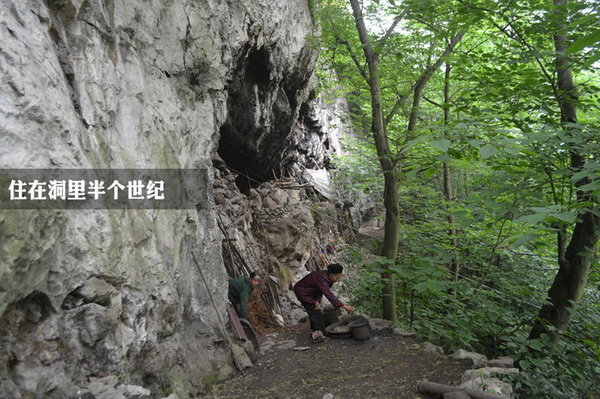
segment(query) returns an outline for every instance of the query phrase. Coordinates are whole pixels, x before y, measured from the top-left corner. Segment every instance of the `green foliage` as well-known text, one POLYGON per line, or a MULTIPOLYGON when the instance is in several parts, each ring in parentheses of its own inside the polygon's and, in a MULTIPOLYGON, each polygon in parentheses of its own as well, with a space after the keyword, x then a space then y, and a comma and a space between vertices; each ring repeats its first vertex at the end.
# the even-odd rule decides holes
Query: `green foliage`
POLYGON ((515 342, 514 338, 507 341, 507 345, 516 355, 517 362, 521 370, 519 378, 514 382, 521 398, 538 397, 559 398, 597 398, 600 394, 600 381, 598 377, 600 373, 600 310, 597 304, 584 310, 579 308, 578 316, 574 318, 571 328, 549 357, 539 358, 535 354, 545 346, 544 339, 531 341, 521 339, 521 342, 515 342))
MULTIPOLYGON (((545 359, 536 353, 545 343, 526 339, 558 268, 559 241, 569 242, 577 222, 588 212, 600 216, 600 92, 598 19, 600 2, 569 0, 565 6, 555 7, 551 1, 531 0, 508 2, 498 0, 440 1, 381 1, 364 3, 372 38, 379 56, 383 109, 397 111, 389 115, 387 130, 391 147, 403 162, 399 203, 402 225, 397 259, 393 262, 383 259, 361 265, 359 275, 351 281, 353 303, 374 316, 381 316, 381 273, 394 273, 400 324, 418 332, 421 337, 451 349, 466 348, 492 355, 516 356, 523 373, 515 383, 522 397, 575 398, 598 396, 600 316, 599 299, 600 272, 597 258, 593 258, 589 288, 558 348, 545 359), (556 51, 553 35, 566 32, 569 57, 577 86, 578 123, 561 122, 560 101, 565 94, 557 87, 556 51), (446 61, 448 74, 434 73, 423 93, 417 131, 408 138, 406 126, 412 102, 410 96, 420 74, 435 60, 454 32, 469 27, 468 33, 446 61), (573 169, 572 154, 583 154, 586 163, 573 169), (449 273, 451 262, 459 263, 459 276, 449 273), (386 30, 397 17, 400 21, 393 33, 386 30), (448 201, 443 190, 449 181, 452 189, 448 201), (448 181, 444 181, 444 168, 451 171, 448 181)), ((361 48, 345 1, 330 0, 321 2, 321 92, 345 96, 349 104, 356 138, 345 143, 347 154, 336 159, 336 181, 354 202, 369 199, 382 208, 383 181, 369 136, 371 111, 367 84, 352 53, 360 55, 361 48)), ((370 240, 367 249, 376 254, 377 240, 370 240)))
POLYGON ((338 155, 334 158, 332 163, 334 168, 332 175, 333 184, 351 201, 358 202, 366 195, 373 201, 381 203, 382 193, 383 177, 380 169, 377 163, 377 156, 374 148, 365 141, 358 138, 349 137, 345 140, 344 149, 350 154, 354 154, 361 153, 360 158, 353 155, 338 155))
MULTIPOLYGON (((520 398, 542 397, 562 398, 597 397, 600 387, 597 377, 600 367, 600 308, 597 302, 600 293, 598 289, 588 291, 571 327, 559 345, 549 357, 539 358, 535 354, 545 346, 542 341, 527 341, 530 323, 541 305, 539 298, 539 274, 537 269, 548 263, 548 259, 539 258, 507 252, 503 254, 498 266, 482 286, 475 276, 468 278, 464 277, 454 283, 449 281, 443 266, 448 257, 409 257, 406 253, 402 255, 402 265, 395 263, 389 268, 398 278, 397 296, 400 324, 417 332, 419 337, 439 345, 451 351, 461 348, 484 353, 490 357, 513 356, 522 373, 513 383, 520 398), (513 279, 515 274, 521 277, 517 280, 513 279), (456 294, 452 294, 451 288, 456 289, 456 294)), ((358 276, 346 285, 352 288, 353 303, 363 311, 375 317, 380 317, 381 289, 380 275, 389 264, 388 259, 380 259, 362 267, 358 276)), ((418 250, 425 252, 425 247, 418 250)))
POLYGON ((348 285, 352 287, 351 293, 352 297, 352 305, 358 306, 362 311, 373 316, 373 317, 380 318, 382 317, 382 289, 383 285, 380 273, 377 272, 368 267, 361 271, 358 278, 350 280, 348 285))

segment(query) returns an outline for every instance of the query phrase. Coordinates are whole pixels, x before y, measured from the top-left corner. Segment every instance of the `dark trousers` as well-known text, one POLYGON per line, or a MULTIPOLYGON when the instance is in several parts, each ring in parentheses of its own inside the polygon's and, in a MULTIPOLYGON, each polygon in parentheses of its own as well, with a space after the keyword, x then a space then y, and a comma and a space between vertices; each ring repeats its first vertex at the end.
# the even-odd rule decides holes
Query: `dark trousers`
POLYGON ((325 328, 325 322, 323 313, 320 309, 316 309, 315 304, 306 303, 304 302, 300 302, 306 311, 308 315, 310 323, 311 329, 314 331, 320 330, 324 334, 326 333, 325 328))

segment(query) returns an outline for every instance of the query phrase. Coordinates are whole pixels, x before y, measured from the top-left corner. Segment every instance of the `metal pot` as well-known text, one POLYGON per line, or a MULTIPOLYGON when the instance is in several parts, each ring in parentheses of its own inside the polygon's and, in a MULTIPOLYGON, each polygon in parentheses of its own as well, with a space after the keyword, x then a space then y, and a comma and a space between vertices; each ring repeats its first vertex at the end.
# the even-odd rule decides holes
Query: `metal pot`
POLYGON ((347 327, 350 327, 353 338, 357 340, 364 341, 370 339, 371 335, 370 334, 370 327, 368 319, 364 318, 360 318, 362 319, 357 319, 349 323, 347 327))

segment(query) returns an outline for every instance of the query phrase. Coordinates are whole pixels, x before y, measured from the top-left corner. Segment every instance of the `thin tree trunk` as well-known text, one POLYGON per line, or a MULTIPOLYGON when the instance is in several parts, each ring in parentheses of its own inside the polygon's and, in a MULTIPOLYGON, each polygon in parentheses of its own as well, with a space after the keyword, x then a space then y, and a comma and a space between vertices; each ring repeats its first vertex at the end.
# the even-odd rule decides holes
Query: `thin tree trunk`
MULTIPOLYGON (((455 219, 448 209, 447 219, 449 226, 448 233, 451 245, 454 251, 454 255, 449 264, 449 269, 454 281, 458 280, 460 266, 457 253, 458 245, 457 231, 455 227, 455 219)), ((444 119, 443 119, 445 128, 449 126, 451 117, 449 104, 450 102, 450 76, 451 68, 450 64, 446 63, 444 82, 444 101, 443 105, 444 119)), ((443 179, 444 195, 446 203, 449 209, 454 199, 452 187, 452 175, 449 161, 445 161, 443 164, 443 179)), ((452 289, 452 294, 456 294, 456 290, 452 289)))
MULTIPOLYGON (((368 68, 368 75, 361 69, 363 77, 367 77, 370 89, 372 112, 372 131, 384 178, 384 204, 386 211, 382 256, 395 261, 399 239, 398 233, 400 224, 398 198, 399 175, 402 169, 404 155, 400 154, 394 159, 390 151, 386 129, 386 125, 382 105, 381 86, 379 78, 378 55, 374 50, 366 28, 359 0, 350 0, 355 22, 368 68)), ((420 105, 424 89, 432 75, 443 63, 463 37, 466 31, 462 30, 451 39, 445 50, 436 62, 425 69, 415 84, 412 89, 413 100, 407 128, 407 138, 409 141, 416 131, 417 121, 420 111, 420 105)), ((385 270, 382 274, 383 286, 383 317, 388 320, 396 321, 396 305, 393 275, 385 270)))
POLYGON ((420 111, 420 107, 423 91, 434 72, 440 68, 443 63, 451 54, 455 46, 459 43, 466 32, 466 30, 462 30, 453 37, 442 54, 435 63, 426 68, 425 70, 418 80, 413 89, 413 102, 408 124, 407 130, 409 134, 409 140, 416 129, 417 121, 420 111))
MULTIPOLYGON (((547 351, 551 350, 560 341, 560 333, 566 329, 571 319, 573 308, 579 302, 584 290, 599 236, 600 224, 600 218, 588 210, 584 210, 579 216, 569 243, 565 251, 558 250, 558 257, 559 270, 548 293, 548 302, 541 309, 529 337, 533 339, 540 338, 542 334, 548 334, 550 341, 547 351)), ((572 74, 571 65, 565 53, 567 46, 567 38, 564 30, 566 26, 566 21, 554 38, 556 54, 556 59, 558 94, 557 100, 560 106, 562 127, 571 136, 577 135, 572 126, 577 123, 577 103, 578 97, 572 74)), ((580 171, 585 166, 585 155, 581 153, 579 149, 571 149, 570 154, 572 173, 580 171)), ((577 192, 577 202, 582 203, 590 200, 589 194, 579 188, 588 183, 589 179, 585 178, 576 182, 577 192)), ((554 5, 559 8, 565 6, 567 0, 554 0, 554 5)))
MULTIPOLYGON (((401 167, 400 163, 392 159, 385 127, 381 96, 381 89, 379 77, 378 58, 369 39, 362 13, 358 0, 350 0, 357 29, 365 57, 368 66, 372 113, 372 132, 384 178, 385 185, 384 190, 384 204, 386 212, 384 227, 384 239, 382 256, 394 261, 397 255, 399 222, 398 193, 398 171, 401 167)), ((393 275, 385 271, 382 273, 383 289, 383 318, 396 322, 396 305, 393 275)))

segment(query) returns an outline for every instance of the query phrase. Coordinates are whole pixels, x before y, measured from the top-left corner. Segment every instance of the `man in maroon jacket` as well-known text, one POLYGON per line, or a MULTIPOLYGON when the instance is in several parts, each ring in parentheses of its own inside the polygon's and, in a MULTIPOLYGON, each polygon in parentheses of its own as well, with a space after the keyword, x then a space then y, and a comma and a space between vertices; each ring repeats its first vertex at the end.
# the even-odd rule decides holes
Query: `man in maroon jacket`
POLYGON ((344 266, 334 263, 327 266, 327 270, 317 270, 310 273, 304 277, 294 285, 294 292, 297 297, 308 314, 312 331, 312 335, 313 342, 317 343, 324 340, 325 326, 324 317, 321 311, 321 300, 323 295, 331 302, 334 307, 343 309, 350 313, 354 312, 354 308, 344 304, 331 292, 330 287, 341 278, 344 266))

